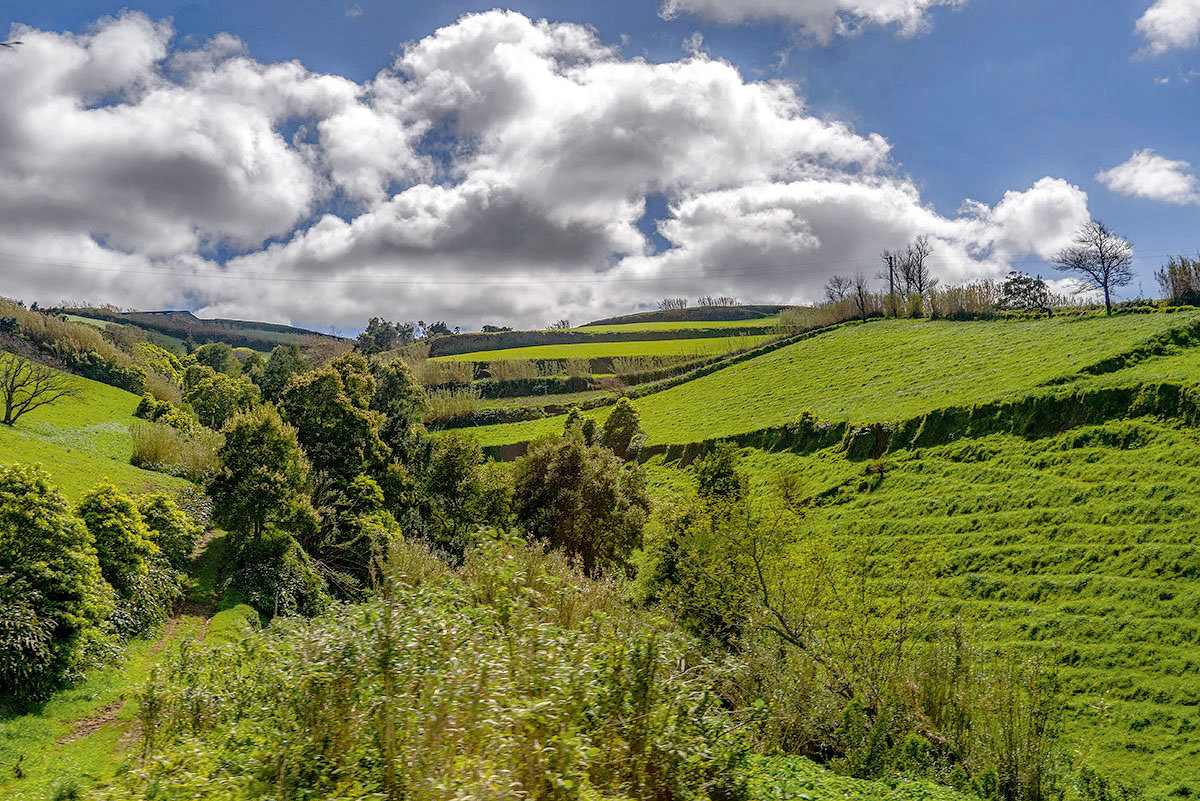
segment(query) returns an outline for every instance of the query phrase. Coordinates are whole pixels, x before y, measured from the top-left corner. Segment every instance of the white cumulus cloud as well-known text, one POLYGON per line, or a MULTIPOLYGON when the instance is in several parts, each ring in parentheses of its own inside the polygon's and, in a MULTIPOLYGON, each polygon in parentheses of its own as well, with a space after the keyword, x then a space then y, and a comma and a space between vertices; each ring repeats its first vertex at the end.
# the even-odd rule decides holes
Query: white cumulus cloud
POLYGON ((854 36, 868 25, 896 26, 902 36, 914 36, 927 31, 930 25, 927 12, 935 6, 959 7, 968 0, 664 0, 659 13, 666 18, 673 18, 682 14, 691 14, 727 24, 734 24, 754 20, 779 20, 796 25, 818 41, 827 43, 837 36, 854 36))
POLYGON ((1200 182, 1192 172, 1188 161, 1172 160, 1159 155, 1152 149, 1136 151, 1129 160, 1108 170, 1098 172, 1097 179, 1112 191, 1125 195, 1181 205, 1200 204, 1200 182))
POLYGON ((495 11, 467 16, 405 47, 395 62, 366 83, 312 72, 295 62, 260 64, 234 36, 218 36, 198 50, 173 47, 171 26, 133 12, 102 20, 82 35, 19 29, 24 50, 0 53, 0 106, 0 258, 5 262, 3 293, 52 304, 66 297, 145 307, 187 306, 208 314, 355 327, 370 317, 441 319, 471 328, 487 322, 536 325, 565 316, 579 321, 635 308, 662 295, 732 294, 761 302, 800 302, 816 298, 830 273, 875 272, 879 253, 927 233, 936 244, 935 270, 948 280, 1000 276, 1015 260, 1052 253, 1088 215, 1086 194, 1052 177, 989 205, 970 201, 958 215, 943 216, 924 203, 914 182, 899 173, 886 138, 817 114, 789 82, 748 80, 733 66, 698 50, 666 64, 626 58, 589 28, 495 11), (668 213, 656 222, 661 248, 645 233, 647 208, 662 200, 668 213))
POLYGON ((1173 49, 1186 49, 1194 47, 1200 42, 1200 0, 1156 0, 1137 22, 1136 29, 1147 41, 1146 51, 1151 55, 1160 55, 1173 49))

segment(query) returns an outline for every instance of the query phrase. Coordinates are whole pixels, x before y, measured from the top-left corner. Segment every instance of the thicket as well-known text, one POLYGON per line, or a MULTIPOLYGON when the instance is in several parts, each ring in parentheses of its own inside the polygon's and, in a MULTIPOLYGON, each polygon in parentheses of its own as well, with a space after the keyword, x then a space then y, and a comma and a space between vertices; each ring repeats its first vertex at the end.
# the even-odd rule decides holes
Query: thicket
POLYGON ((195 529, 171 498, 157 494, 138 503, 106 483, 87 493, 73 510, 37 467, 0 465, 0 706, 17 706, 42 698, 65 681, 74 679, 86 668, 113 655, 117 646, 128 637, 145 633, 165 620, 180 592, 180 575, 170 564, 184 561, 183 549, 194 543, 195 529))

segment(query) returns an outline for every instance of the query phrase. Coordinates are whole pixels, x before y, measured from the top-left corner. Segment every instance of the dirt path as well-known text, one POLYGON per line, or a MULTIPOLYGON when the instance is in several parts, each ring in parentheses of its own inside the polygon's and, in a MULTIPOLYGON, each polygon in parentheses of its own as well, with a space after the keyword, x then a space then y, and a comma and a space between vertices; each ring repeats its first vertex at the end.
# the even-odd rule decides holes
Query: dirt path
MULTIPOLYGON (((196 642, 203 642, 207 634, 210 623, 215 610, 212 605, 186 601, 181 601, 164 627, 160 636, 152 646, 150 652, 152 656, 159 654, 169 640, 178 630, 185 620, 197 617, 200 621, 196 637, 196 642)), ((75 742, 94 733, 115 720, 128 701, 127 697, 122 697, 99 710, 95 715, 76 721, 70 733, 57 740, 58 744, 63 745, 75 742)), ((122 743, 135 738, 136 722, 122 739, 122 743)))

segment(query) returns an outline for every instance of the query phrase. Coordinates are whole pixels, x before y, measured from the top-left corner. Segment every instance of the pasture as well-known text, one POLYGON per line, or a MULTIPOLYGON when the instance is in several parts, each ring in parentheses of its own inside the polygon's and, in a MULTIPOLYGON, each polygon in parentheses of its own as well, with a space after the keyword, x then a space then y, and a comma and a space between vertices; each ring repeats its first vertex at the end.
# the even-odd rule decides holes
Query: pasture
POLYGON ((617 357, 672 356, 687 357, 706 357, 756 347, 770 339, 769 334, 756 336, 711 337, 671 340, 657 340, 613 342, 588 342, 576 344, 544 345, 474 352, 437 357, 438 361, 455 361, 486 362, 502 360, 535 359, 543 360, 564 359, 597 359, 617 357))

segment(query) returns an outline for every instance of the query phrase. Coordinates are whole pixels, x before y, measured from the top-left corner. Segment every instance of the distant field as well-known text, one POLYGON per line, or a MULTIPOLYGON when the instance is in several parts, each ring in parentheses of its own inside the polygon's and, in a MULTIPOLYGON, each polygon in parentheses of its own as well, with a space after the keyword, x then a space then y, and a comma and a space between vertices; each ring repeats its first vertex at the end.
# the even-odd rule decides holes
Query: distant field
POLYGON ((111 323, 108 321, 84 317, 72 314, 65 314, 64 317, 70 322, 86 324, 101 329, 106 329, 111 323))
MULTIPOLYGON (((1090 763, 1127 782, 1146 783, 1149 800, 1200 796, 1200 730, 1196 716, 1200 693, 1195 671, 1200 661, 1200 561, 1195 522, 1200 516, 1200 433, 1148 420, 1132 420, 1082 428, 1038 441, 1003 434, 887 456, 883 478, 866 476, 863 464, 829 450, 809 455, 747 451, 746 468, 761 487, 783 470, 800 475, 806 495, 832 490, 805 519, 815 531, 827 531, 851 548, 861 546, 877 574, 890 580, 905 557, 922 553, 935 560, 934 596, 948 621, 957 618, 981 627, 990 643, 1049 659, 1065 682, 1069 734, 1090 763)), ((651 464, 652 483, 661 488, 686 480, 687 472, 651 464)))
POLYGON ((744 320, 715 321, 652 322, 606 325, 584 326, 572 330, 595 334, 653 331, 697 330, 708 330, 719 331, 725 329, 734 330, 752 328, 771 329, 779 323, 779 316, 775 316, 744 320))
MULTIPOLYGON (((650 444, 693 442, 743 433, 786 423, 808 409, 823 419, 854 422, 898 420, 946 406, 971 404, 1024 393, 1035 387, 1122 352, 1167 329, 1197 321, 1200 313, 1134 315, 1008 322, 880 321, 835 330, 635 401, 650 444)), ((551 418, 531 422, 471 429, 485 446, 527 441, 561 429, 562 419, 551 418)), ((1149 361, 1138 368, 1151 369, 1149 361)))
POLYGON ((547 345, 474 352, 441 357, 436 360, 483 362, 522 359, 593 359, 624 356, 709 356, 758 346, 772 337, 764 336, 716 337, 669 340, 588 343, 559 345, 547 345))
POLYGON ((40 464, 50 475, 54 484, 72 499, 106 478, 131 492, 182 487, 186 482, 163 474, 139 469, 127 464, 133 450, 128 427, 137 420, 132 416, 139 399, 133 394, 87 379, 75 378, 85 389, 81 399, 70 399, 36 410, 21 418, 14 427, 0 426, 0 463, 40 464))

